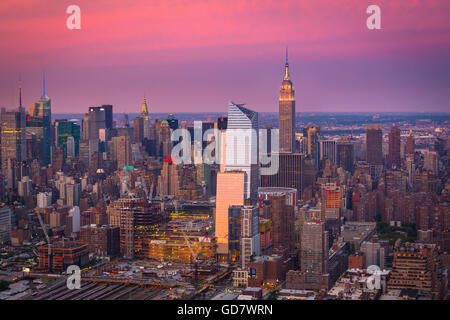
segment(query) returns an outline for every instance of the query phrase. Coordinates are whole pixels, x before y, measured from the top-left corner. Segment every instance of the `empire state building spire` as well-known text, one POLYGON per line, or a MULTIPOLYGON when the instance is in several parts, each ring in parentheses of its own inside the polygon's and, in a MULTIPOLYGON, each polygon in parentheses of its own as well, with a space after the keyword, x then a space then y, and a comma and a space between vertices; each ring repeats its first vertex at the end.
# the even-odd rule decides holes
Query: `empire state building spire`
POLYGON ((285 71, 284 80, 290 80, 289 70, 288 55, 288 49, 286 46, 286 54, 285 71))

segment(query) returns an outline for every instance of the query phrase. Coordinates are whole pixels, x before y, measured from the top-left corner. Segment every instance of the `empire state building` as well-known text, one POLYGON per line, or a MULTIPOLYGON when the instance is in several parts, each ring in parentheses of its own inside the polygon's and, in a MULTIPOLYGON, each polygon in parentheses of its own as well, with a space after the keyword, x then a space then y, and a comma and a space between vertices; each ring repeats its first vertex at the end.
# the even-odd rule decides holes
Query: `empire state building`
POLYGON ((289 70, 288 53, 286 48, 286 58, 284 78, 283 79, 280 90, 279 107, 279 148, 280 152, 287 153, 293 153, 295 150, 295 99, 294 94, 293 85, 290 79, 289 70))

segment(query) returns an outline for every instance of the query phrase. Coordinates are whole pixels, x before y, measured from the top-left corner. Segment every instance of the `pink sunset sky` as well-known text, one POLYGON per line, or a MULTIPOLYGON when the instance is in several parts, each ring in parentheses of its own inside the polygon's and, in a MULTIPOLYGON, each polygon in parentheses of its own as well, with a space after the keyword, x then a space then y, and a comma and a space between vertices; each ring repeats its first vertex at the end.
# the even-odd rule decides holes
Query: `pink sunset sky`
POLYGON ((246 103, 253 110, 274 112, 278 110, 278 93, 283 74, 285 47, 289 46, 289 59, 296 96, 297 112, 306 111, 334 112, 341 111, 450 111, 450 0, 155 0, 1 0, 0 8, 0 107, 12 108, 18 106, 18 84, 21 76, 25 106, 39 99, 42 93, 42 72, 46 74, 47 95, 52 98, 52 112, 57 113, 84 113, 90 105, 113 104, 115 112, 139 112, 144 93, 150 101, 150 112, 225 112, 229 100, 246 103), (381 7, 381 30, 368 30, 366 26, 366 9, 371 3, 381 7), (68 30, 66 8, 74 3, 81 8, 81 30, 68 30))

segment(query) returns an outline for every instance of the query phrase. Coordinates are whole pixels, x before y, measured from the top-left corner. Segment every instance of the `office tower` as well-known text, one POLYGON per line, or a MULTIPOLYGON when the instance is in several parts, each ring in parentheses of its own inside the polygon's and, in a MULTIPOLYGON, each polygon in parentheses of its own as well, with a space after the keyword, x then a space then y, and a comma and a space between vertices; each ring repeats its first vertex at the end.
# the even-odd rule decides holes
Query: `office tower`
POLYGON ((272 242, 273 248, 284 248, 291 249, 294 247, 295 237, 295 211, 297 199, 297 190, 292 188, 286 188, 266 187, 264 188, 259 188, 258 195, 258 202, 267 201, 270 203, 270 217, 272 224, 272 242))
POLYGON ((69 137, 72 137, 74 144, 75 157, 76 155, 77 157, 79 149, 80 133, 80 126, 76 122, 76 120, 59 119, 55 121, 55 128, 56 146, 63 147, 65 156, 68 156, 68 150, 67 145, 69 137))
POLYGON ((26 145, 25 122, 25 115, 23 112, 12 111, 8 112, 1 112, 1 168, 4 175, 7 171, 8 167, 8 160, 13 159, 17 163, 19 163, 26 160, 26 145))
POLYGON ((136 117, 134 120, 134 125, 133 129, 134 139, 135 143, 140 143, 143 141, 144 137, 144 118, 142 117, 136 117))
POLYGON ((178 129, 178 121, 174 116, 173 114, 169 114, 167 120, 168 123, 171 130, 175 130, 178 129))
POLYGON ((388 284, 388 289, 415 289, 433 293, 437 299, 442 298, 442 290, 443 280, 441 260, 436 244, 410 243, 403 243, 399 241, 395 244, 394 251, 393 269, 388 284))
POLYGON ((328 272, 328 235, 325 229, 325 223, 317 220, 311 220, 303 224, 301 235, 300 266, 301 273, 303 277, 303 281, 304 289, 312 289, 319 290, 323 288, 328 288, 328 283, 326 275, 328 272))
POLYGON ((168 158, 163 160, 163 167, 160 176, 158 177, 157 194, 160 195, 170 195, 177 196, 180 188, 179 177, 179 173, 176 164, 168 158))
POLYGON ((92 140, 96 140, 100 139, 99 130, 102 129, 106 129, 107 135, 110 136, 110 133, 113 128, 113 109, 112 105, 104 105, 97 107, 90 107, 88 115, 88 124, 82 128, 89 130, 88 138, 92 140))
POLYGON ((36 133, 39 138, 40 144, 40 161, 42 166, 46 166, 51 163, 51 148, 52 144, 51 121, 51 99, 46 95, 45 78, 44 76, 43 81, 43 94, 39 101, 30 105, 29 110, 29 114, 27 118, 27 131, 31 131, 36 133))
POLYGON ((113 153, 113 158, 117 163, 117 170, 121 170, 126 166, 132 165, 131 160, 131 147, 130 138, 127 136, 121 136, 117 137, 113 137, 112 140, 112 148, 111 152, 113 153))
POLYGON ((415 149, 415 141, 414 136, 412 131, 411 129, 407 138, 406 147, 406 153, 412 155, 414 155, 415 149))
POLYGON ((366 156, 367 162, 371 165, 379 165, 383 164, 383 154, 382 149, 383 135, 381 125, 367 125, 366 130, 366 156))
POLYGON ((389 146, 388 163, 388 167, 391 168, 400 168, 401 164, 400 149, 401 142, 400 137, 401 133, 399 128, 397 126, 393 125, 391 129, 391 131, 389 135, 389 146))
POLYGON ((366 267, 373 265, 379 266, 382 271, 385 267, 385 258, 386 254, 385 249, 379 242, 375 241, 364 241, 361 245, 360 247, 360 251, 365 254, 365 263, 366 267))
POLYGON ((320 138, 320 134, 321 130, 320 127, 316 126, 312 126, 304 128, 304 136, 306 137, 307 143, 306 155, 314 161, 314 163, 317 170, 319 168, 320 152, 320 143, 319 145, 320 138))
POLYGON ((149 115, 147 102, 145 97, 144 95, 144 100, 142 105, 141 108, 141 114, 143 130, 143 138, 148 139, 150 138, 150 130, 149 115))
POLYGON ((217 249, 218 261, 227 262, 229 258, 228 253, 229 255, 229 223, 228 212, 230 206, 235 205, 244 205, 244 177, 245 173, 241 171, 227 171, 217 173, 217 193, 216 200, 215 223, 215 236, 217 240, 217 249))
POLYGON ((288 53, 286 48, 286 57, 284 78, 283 79, 280 90, 279 107, 279 148, 280 152, 284 152, 289 153, 295 152, 295 112, 296 114, 295 105, 295 94, 292 82, 289 74, 288 53))
POLYGON ((230 102, 228 110, 228 117, 226 135, 226 156, 225 171, 243 171, 245 174, 244 188, 245 192, 244 197, 256 202, 259 178, 258 143, 258 113, 243 107, 244 106, 230 102))
POLYGON ((8 207, 1 207, 0 210, 0 243, 8 242, 10 240, 12 219, 12 212, 10 208, 8 207))
POLYGON ((433 151, 426 151, 424 154, 424 169, 430 171, 434 174, 436 175, 439 171, 439 156, 437 152, 433 151))
POLYGON ((121 255, 125 258, 132 258, 141 256, 144 254, 142 250, 142 241, 148 233, 151 226, 155 223, 149 203, 145 199, 132 197, 122 198, 112 202, 108 207, 107 212, 110 225, 115 225, 120 227, 120 249, 121 255))
POLYGON ((338 142, 337 145, 337 163, 338 167, 342 167, 345 170, 351 173, 353 173, 354 165, 354 146, 352 143, 348 142, 338 142))
POLYGON ((336 164, 337 162, 337 142, 333 140, 321 140, 320 143, 320 160, 327 159, 329 159, 332 163, 336 164))
POLYGON ((281 153, 278 155, 279 167, 278 172, 273 175, 261 175, 260 184, 263 187, 280 187, 293 188, 297 189, 299 197, 303 195, 304 190, 314 182, 316 173, 314 165, 311 161, 306 160, 304 154, 294 153, 281 153))

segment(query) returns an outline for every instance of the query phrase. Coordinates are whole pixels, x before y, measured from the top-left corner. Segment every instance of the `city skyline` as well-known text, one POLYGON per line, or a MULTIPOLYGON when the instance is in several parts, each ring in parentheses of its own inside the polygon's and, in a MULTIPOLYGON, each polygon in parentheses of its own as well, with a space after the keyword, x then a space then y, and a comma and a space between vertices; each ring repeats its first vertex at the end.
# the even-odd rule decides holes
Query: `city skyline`
POLYGON ((356 1, 344 4, 327 1, 317 1, 312 4, 305 1, 287 1, 280 4, 269 2, 232 2, 228 5, 213 1, 207 4, 195 1, 187 3, 136 2, 130 9, 117 2, 79 2, 83 21, 81 30, 65 29, 66 3, 48 6, 33 1, 14 5, 5 0, 0 9, 4 18, 0 23, 0 32, 8 45, 1 53, 0 106, 10 109, 19 104, 18 84, 21 77, 23 92, 23 103, 26 107, 40 96, 42 72, 46 72, 48 93, 52 99, 54 113, 65 113, 96 105, 113 104, 117 113, 134 111, 142 104, 143 95, 147 96, 150 113, 168 110, 172 112, 204 112, 212 109, 225 112, 229 100, 244 102, 259 112, 277 111, 280 75, 283 71, 285 46, 289 46, 291 77, 297 88, 297 111, 316 112, 356 111, 443 112, 448 110, 450 38, 447 25, 449 4, 439 0, 423 3, 412 1, 401 5, 386 1, 378 1, 383 10, 382 30, 368 30, 365 25, 367 3, 356 1))

